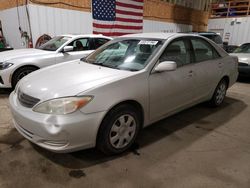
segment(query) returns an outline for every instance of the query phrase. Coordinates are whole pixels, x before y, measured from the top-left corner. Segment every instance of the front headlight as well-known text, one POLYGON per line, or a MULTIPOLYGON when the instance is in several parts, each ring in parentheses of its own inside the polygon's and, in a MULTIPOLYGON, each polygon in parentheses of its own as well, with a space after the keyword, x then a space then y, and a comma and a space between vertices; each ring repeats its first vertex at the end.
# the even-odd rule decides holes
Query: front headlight
POLYGON ((48 114, 62 115, 72 113, 86 105, 91 101, 93 97, 89 96, 84 96, 82 97, 70 97, 54 99, 48 101, 42 102, 44 103, 39 104, 33 108, 33 111, 41 113, 48 114))
POLYGON ((12 66, 14 64, 12 63, 4 62, 0 62, 0 70, 3 70, 8 68, 12 66))

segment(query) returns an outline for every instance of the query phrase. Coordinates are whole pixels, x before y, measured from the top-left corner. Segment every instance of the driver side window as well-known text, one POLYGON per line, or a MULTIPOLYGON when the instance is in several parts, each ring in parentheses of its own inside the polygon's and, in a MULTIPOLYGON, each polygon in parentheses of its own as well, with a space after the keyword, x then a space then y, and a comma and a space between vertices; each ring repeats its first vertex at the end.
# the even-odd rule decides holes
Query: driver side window
POLYGON ((185 40, 184 39, 180 39, 172 42, 168 45, 163 53, 160 58, 160 62, 167 61, 173 61, 177 63, 177 67, 179 67, 186 64, 190 64, 191 62, 191 51, 189 46, 187 45, 185 40))
POLYGON ((91 46, 89 41, 91 41, 87 38, 79 38, 81 39, 77 39, 67 45, 68 46, 73 46, 73 51, 80 51, 91 50, 91 46))

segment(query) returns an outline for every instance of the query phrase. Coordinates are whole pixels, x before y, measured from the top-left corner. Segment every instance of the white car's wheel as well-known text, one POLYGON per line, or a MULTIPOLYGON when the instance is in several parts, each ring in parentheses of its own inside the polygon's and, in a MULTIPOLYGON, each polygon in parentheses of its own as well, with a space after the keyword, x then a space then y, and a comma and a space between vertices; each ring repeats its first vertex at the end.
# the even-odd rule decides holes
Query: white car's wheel
POLYGON ((228 86, 228 84, 226 80, 224 79, 222 79, 217 86, 215 90, 212 98, 209 102, 211 106, 216 107, 222 104, 225 98, 228 86))
POLYGON ((12 80, 12 88, 16 88, 15 87, 18 82, 19 81, 25 76, 38 69, 38 68, 31 66, 24 66, 26 67, 22 67, 17 70, 13 75, 12 80))
POLYGON ((97 147, 102 151, 107 154, 117 154, 121 153, 125 151, 133 144, 138 133, 140 128, 140 119, 136 110, 133 106, 127 105, 122 105, 110 111, 104 119, 101 125, 98 136, 97 141, 97 147))

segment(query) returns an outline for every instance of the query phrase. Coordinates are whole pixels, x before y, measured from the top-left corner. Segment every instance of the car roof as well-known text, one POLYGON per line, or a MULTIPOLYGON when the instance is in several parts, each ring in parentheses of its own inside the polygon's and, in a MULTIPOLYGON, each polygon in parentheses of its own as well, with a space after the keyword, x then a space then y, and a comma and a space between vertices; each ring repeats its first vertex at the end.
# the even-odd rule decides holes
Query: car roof
POLYGON ((203 35, 219 35, 219 34, 212 32, 198 32, 198 34, 203 35))
POLYGON ((160 32, 162 33, 142 33, 134 34, 124 35, 119 38, 147 38, 162 39, 167 39, 171 37, 175 37, 190 36, 198 36, 194 34, 182 33, 166 33, 160 32))
POLYGON ((102 38, 113 39, 110 37, 108 37, 101 34, 64 34, 59 36, 62 36, 74 38, 84 37, 97 38, 101 37, 102 38))
POLYGON ((214 32, 208 32, 210 31, 206 32, 207 31, 197 32, 192 31, 190 32, 183 32, 186 33, 200 35, 220 35, 214 32))

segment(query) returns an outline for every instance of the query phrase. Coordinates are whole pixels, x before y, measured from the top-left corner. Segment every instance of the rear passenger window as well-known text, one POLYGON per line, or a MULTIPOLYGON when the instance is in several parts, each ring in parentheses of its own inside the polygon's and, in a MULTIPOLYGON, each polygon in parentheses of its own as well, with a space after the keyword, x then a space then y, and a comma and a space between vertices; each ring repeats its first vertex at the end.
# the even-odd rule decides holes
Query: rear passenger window
POLYGON ((196 38, 192 39, 191 38, 191 42, 193 46, 194 51, 195 59, 196 62, 200 62, 209 60, 219 58, 219 56, 217 52, 209 43, 202 39, 196 38))
POLYGON ((178 67, 183 65, 191 63, 191 58, 190 48, 187 46, 186 45, 185 40, 178 40, 171 43, 166 48, 164 52, 160 58, 160 62, 167 61, 172 61, 176 62, 178 67))

